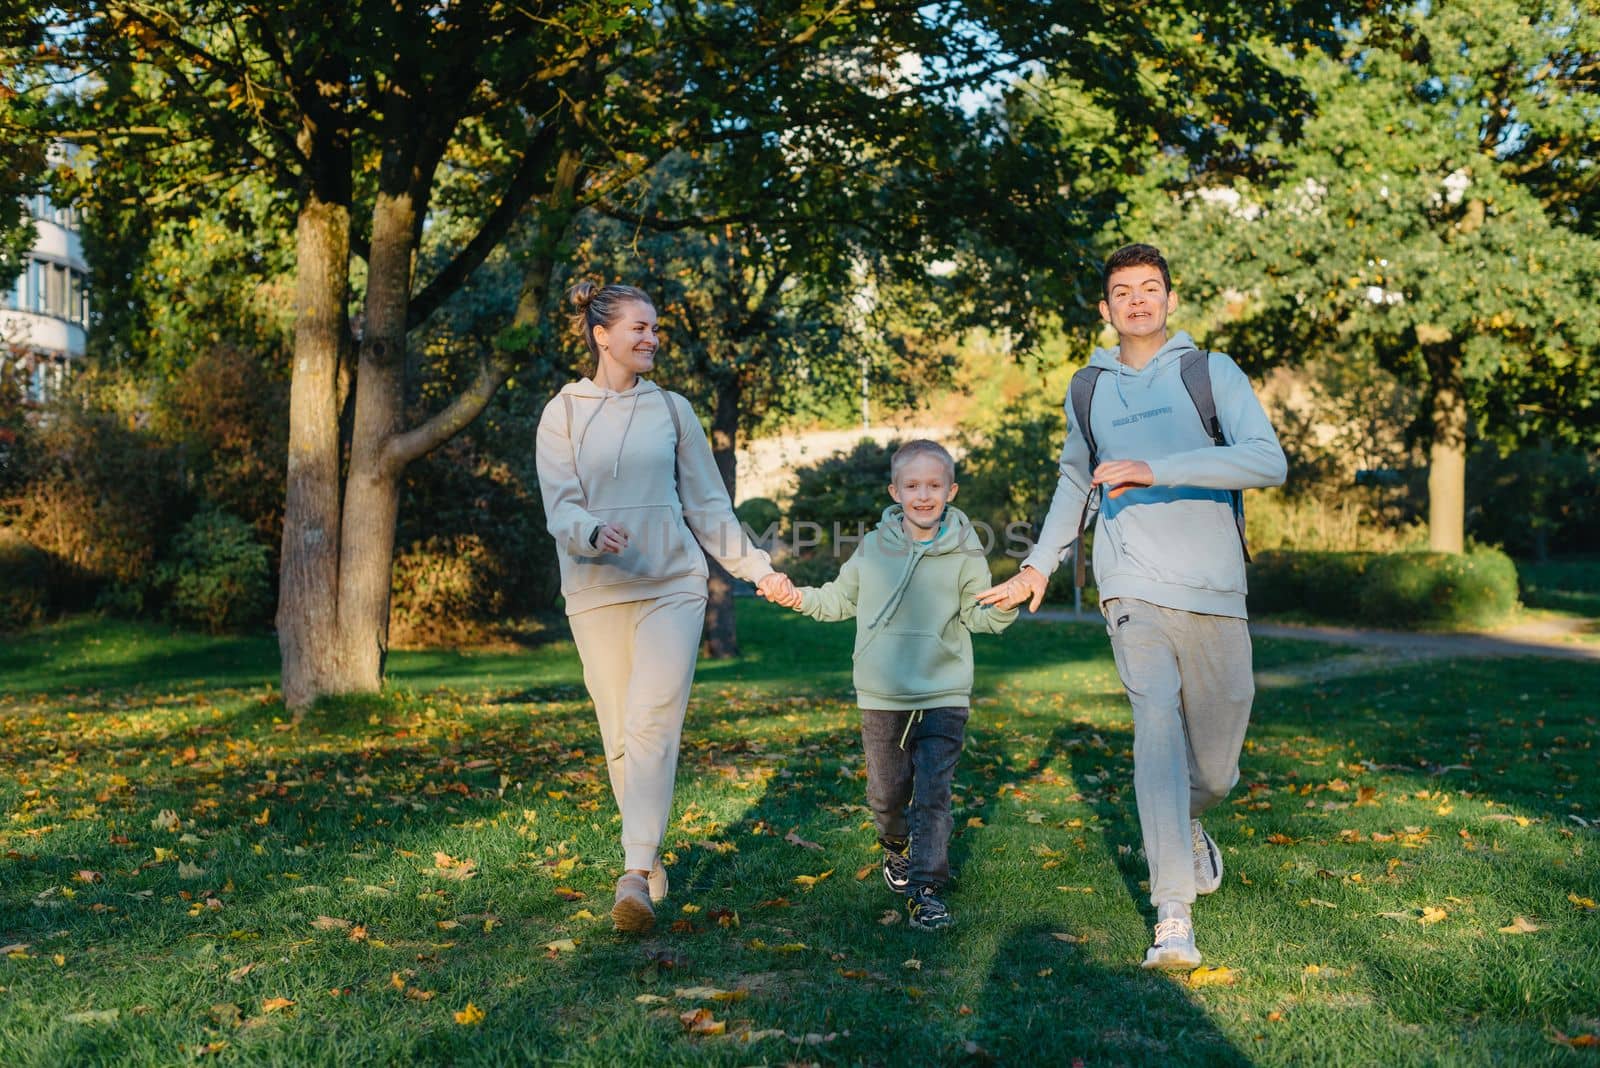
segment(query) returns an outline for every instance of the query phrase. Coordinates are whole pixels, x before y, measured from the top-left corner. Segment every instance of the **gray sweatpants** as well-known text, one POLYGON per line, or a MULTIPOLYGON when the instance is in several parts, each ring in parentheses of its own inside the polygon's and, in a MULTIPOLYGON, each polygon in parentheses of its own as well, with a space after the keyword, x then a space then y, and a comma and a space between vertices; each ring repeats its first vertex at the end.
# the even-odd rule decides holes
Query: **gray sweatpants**
POLYGON ((706 598, 687 593, 593 608, 568 617, 582 663, 585 683, 594 703, 612 789, 622 818, 621 836, 627 869, 649 870, 655 865, 671 807, 682 728, 695 670, 706 598))
POLYGON ((1196 897, 1190 821, 1224 798, 1239 779, 1238 760, 1248 723, 1254 692, 1251 643, 1246 619, 1195 613, 1124 598, 1102 604, 1119 674, 1129 698, 1134 719, 1134 780, 1138 812, 1149 869, 1150 901, 1157 906, 1166 902, 1192 903, 1196 897))

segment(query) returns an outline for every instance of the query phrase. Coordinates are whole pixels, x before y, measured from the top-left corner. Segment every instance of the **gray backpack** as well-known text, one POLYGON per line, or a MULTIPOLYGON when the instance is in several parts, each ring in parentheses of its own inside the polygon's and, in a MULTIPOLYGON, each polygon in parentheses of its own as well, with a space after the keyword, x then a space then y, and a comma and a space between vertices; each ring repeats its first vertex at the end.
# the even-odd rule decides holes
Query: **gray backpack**
MULTIPOLYGON (((1217 447, 1228 445, 1218 418, 1209 368, 1210 353, 1191 349, 1180 356, 1180 376, 1206 431, 1217 447)), ((1099 455, 1090 418, 1093 397, 1099 378, 1108 369, 1091 365, 1082 368, 1074 374, 1070 382, 1068 398, 1076 423, 1088 446, 1090 474, 1099 466, 1099 455)), ((1076 587, 1081 589, 1085 582, 1085 566, 1082 542, 1093 494, 1087 497, 1078 523, 1074 578, 1076 587)), ((1247 564, 1251 560, 1245 532, 1245 521, 1242 491, 1234 490, 1229 492, 1243 556, 1247 564)))

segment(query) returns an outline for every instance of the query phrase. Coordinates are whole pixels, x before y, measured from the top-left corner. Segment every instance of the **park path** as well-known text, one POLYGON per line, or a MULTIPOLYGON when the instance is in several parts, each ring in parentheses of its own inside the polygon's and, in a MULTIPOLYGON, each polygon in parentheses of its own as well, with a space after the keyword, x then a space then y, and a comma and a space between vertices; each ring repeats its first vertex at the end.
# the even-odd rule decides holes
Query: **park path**
MULTIPOLYGON (((1543 619, 1520 622, 1492 633, 1440 634, 1316 625, 1279 624, 1254 621, 1250 623, 1251 636, 1320 642, 1356 649, 1345 655, 1256 672, 1258 688, 1290 686, 1366 673, 1402 664, 1460 658, 1540 657, 1600 663, 1600 643, 1583 643, 1582 635, 1595 632, 1596 622, 1579 619, 1543 619)), ((1024 611, 1021 617, 1047 621, 1104 623, 1098 612, 1074 613, 1070 610, 1046 609, 1032 615, 1024 611)))

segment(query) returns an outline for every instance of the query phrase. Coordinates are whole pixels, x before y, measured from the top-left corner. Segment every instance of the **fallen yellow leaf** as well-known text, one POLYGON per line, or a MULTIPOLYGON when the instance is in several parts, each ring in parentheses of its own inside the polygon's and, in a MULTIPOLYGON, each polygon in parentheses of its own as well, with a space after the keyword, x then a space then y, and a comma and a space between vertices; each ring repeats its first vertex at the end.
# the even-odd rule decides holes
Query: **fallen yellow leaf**
POLYGON ((458 1025, 465 1026, 474 1026, 482 1022, 486 1017, 486 1013, 470 1001, 464 1009, 453 1013, 453 1018, 458 1025))
POLYGON ((553 953, 566 952, 574 952, 577 947, 577 940, 573 939, 559 939, 546 944, 545 948, 553 953))
POLYGON ((801 875, 794 877, 793 882, 805 889, 810 890, 818 883, 826 879, 833 874, 833 868, 814 876, 810 875, 801 875))
POLYGON ((1581 897, 1574 893, 1568 893, 1567 900, 1580 910, 1587 911, 1595 911, 1600 908, 1597 904, 1595 900, 1587 897, 1581 897))
POLYGON ((1499 933, 1514 934, 1525 934, 1537 932, 1541 928, 1521 916, 1516 916, 1509 925, 1497 929, 1499 933))
POLYGON ((1438 923, 1448 918, 1448 913, 1445 909, 1436 907, 1429 906, 1424 908, 1422 915, 1418 918, 1418 922, 1423 925, 1430 925, 1438 923))
POLYGON ((1201 966, 1189 974, 1188 981, 1191 986, 1232 985, 1237 981, 1237 973, 1225 966, 1212 967, 1208 966, 1201 966))
POLYGON ((262 1011, 265 1013, 270 1013, 291 1007, 296 1003, 291 999, 282 997, 265 998, 262 1003, 262 1011))
POLYGON ((716 1020, 710 1010, 699 1008, 680 1014, 679 1018, 685 1028, 689 1033, 699 1035, 720 1035, 726 1032, 726 1022, 716 1020))

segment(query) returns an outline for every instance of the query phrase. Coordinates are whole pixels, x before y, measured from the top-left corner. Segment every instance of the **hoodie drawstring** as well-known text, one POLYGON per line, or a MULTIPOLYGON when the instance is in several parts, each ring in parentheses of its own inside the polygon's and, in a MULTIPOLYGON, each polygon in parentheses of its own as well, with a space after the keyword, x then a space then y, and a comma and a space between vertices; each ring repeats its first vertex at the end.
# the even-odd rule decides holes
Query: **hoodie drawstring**
POLYGON ((911 728, 914 723, 921 723, 924 717, 924 711, 919 709, 911 712, 908 716, 905 728, 899 743, 899 748, 904 752, 906 748, 906 744, 911 728))
POLYGON ((618 479, 620 471, 620 461, 627 436, 637 410, 640 395, 636 392, 633 397, 633 402, 619 442, 613 468, 613 479, 618 479))

